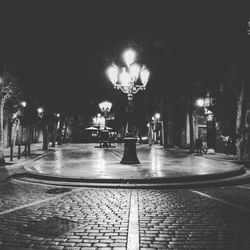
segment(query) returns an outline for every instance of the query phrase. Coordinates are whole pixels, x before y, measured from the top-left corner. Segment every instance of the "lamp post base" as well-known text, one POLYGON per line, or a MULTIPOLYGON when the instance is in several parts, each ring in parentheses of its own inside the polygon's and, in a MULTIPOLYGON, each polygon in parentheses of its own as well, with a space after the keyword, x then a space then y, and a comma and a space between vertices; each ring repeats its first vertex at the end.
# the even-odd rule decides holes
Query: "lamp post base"
POLYGON ((119 162, 122 164, 139 164, 140 162, 137 157, 136 148, 136 143, 137 139, 134 137, 125 137, 124 140, 124 152, 122 160, 119 162))

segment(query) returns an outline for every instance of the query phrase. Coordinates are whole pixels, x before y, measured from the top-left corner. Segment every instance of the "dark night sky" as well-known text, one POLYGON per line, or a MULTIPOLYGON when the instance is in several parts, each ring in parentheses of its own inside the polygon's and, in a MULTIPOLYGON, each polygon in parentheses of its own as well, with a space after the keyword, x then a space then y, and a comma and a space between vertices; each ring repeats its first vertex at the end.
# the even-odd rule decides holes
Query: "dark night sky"
POLYGON ((113 101, 116 106, 123 105, 126 99, 123 94, 113 89, 104 74, 106 67, 121 54, 123 49, 129 44, 137 47, 140 53, 139 58, 142 63, 146 63, 152 72, 148 91, 154 92, 168 82, 168 89, 173 88, 171 82, 180 81, 181 72, 188 72, 195 77, 199 76, 206 82, 216 77, 216 60, 222 57, 222 62, 226 61, 229 50, 239 48, 239 42, 246 29, 248 18, 247 13, 248 7, 237 1, 233 4, 228 1, 169 1, 165 0, 139 1, 112 1, 108 0, 90 1, 85 0, 79 1, 11 1, 1 2, 1 42, 0 55, 2 64, 7 61, 20 80, 20 83, 28 89, 30 93, 53 104, 59 109, 67 106, 70 110, 89 110, 91 103, 94 107, 99 101, 106 99, 113 101))

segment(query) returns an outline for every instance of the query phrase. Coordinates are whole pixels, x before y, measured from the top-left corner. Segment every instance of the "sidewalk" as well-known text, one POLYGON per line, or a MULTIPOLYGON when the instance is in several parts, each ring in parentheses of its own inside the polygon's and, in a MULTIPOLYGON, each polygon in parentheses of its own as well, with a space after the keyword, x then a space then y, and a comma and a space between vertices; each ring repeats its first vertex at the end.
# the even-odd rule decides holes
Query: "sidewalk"
POLYGON ((30 155, 25 156, 24 151, 24 145, 21 146, 21 156, 19 160, 18 157, 18 146, 14 146, 13 151, 13 157, 12 162, 10 158, 11 151, 10 147, 4 149, 4 153, 6 165, 0 167, 0 182, 2 182, 7 179, 10 175, 18 173, 22 173, 24 171, 23 167, 27 164, 40 158, 47 154, 54 152, 58 150, 59 146, 54 147, 53 149, 50 145, 48 149, 49 150, 42 150, 42 143, 32 143, 31 146, 30 155))

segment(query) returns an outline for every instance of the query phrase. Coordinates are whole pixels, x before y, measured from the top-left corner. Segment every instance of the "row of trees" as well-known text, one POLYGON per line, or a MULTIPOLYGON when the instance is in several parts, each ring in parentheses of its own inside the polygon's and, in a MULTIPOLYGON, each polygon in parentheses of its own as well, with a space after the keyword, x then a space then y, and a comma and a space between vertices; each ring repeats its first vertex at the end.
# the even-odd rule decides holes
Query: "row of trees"
MULTIPOLYGON (((158 107, 157 111, 161 110, 161 114, 163 118, 165 131, 165 148, 173 144, 174 136, 173 126, 176 125, 171 124, 179 110, 180 103, 175 103, 178 98, 183 97, 189 115, 190 139, 190 151, 194 152, 194 130, 193 125, 194 99, 200 97, 205 97, 208 90, 216 97, 220 88, 226 88, 225 94, 230 104, 230 114, 223 114, 233 117, 234 123, 231 127, 235 128, 232 134, 235 140, 237 159, 240 161, 246 160, 249 156, 249 149, 247 143, 249 143, 250 137, 249 125, 247 119, 248 110, 250 110, 250 90, 248 87, 250 79, 250 49, 249 45, 250 39, 249 34, 244 30, 237 31, 228 29, 219 34, 214 39, 219 42, 214 44, 208 49, 211 53, 208 58, 204 58, 202 62, 195 61, 195 58, 190 58, 186 65, 182 60, 184 58, 175 54, 174 49, 169 47, 165 39, 159 40, 153 39, 143 46, 151 49, 153 55, 150 56, 156 60, 148 64, 153 68, 154 78, 149 80, 154 82, 148 86, 150 92, 149 97, 155 97, 158 107), (157 80, 155 75, 158 75, 157 80)), ((148 120, 152 119, 149 114, 148 120)), ((227 102, 222 105, 227 106, 227 102)))
POLYGON ((42 108, 37 109, 38 105, 36 100, 27 97, 21 88, 17 78, 16 79, 10 71, 5 70, 0 78, 0 166, 5 164, 4 149, 5 148, 4 141, 4 137, 9 136, 8 146, 14 146, 13 141, 12 128, 13 124, 19 124, 23 128, 25 128, 25 138, 20 142, 20 137, 16 144, 26 143, 29 147, 32 142, 32 132, 36 126, 37 127, 41 128, 43 136, 43 144, 42 149, 47 151, 49 142, 50 140, 54 148, 57 140, 58 145, 61 145, 65 140, 70 117, 68 115, 56 113, 53 108, 44 104, 42 108), (4 124, 8 124, 10 135, 4 134, 4 124))

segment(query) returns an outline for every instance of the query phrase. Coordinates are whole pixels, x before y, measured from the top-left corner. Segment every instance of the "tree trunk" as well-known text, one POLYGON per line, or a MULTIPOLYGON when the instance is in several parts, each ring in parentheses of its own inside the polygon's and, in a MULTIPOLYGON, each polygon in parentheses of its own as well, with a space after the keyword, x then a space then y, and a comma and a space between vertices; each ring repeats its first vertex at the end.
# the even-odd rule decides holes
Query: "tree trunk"
POLYGON ((5 164, 4 153, 4 140, 3 135, 4 137, 3 124, 3 106, 4 106, 2 98, 2 84, 4 83, 0 83, 0 89, 1 87, 0 92, 0 166, 3 166, 5 164))
POLYGON ((188 110, 189 124, 190 132, 189 130, 190 136, 190 148, 189 146, 190 153, 193 153, 194 151, 194 135, 193 120, 193 106, 192 102, 191 97, 189 97, 188 102, 188 110))
POLYGON ((162 109, 163 117, 163 130, 164 142, 163 146, 165 149, 168 148, 168 143, 167 132, 168 134, 167 127, 167 102, 166 98, 164 98, 163 105, 163 111, 162 109))
POLYGON ((237 105, 236 125, 236 148, 237 160, 241 161, 244 160, 244 153, 246 144, 244 124, 246 111, 245 106, 246 87, 246 83, 245 80, 242 80, 241 85, 240 96, 237 105))
POLYGON ((43 126, 43 148, 42 149, 44 150, 48 150, 48 126, 49 125, 45 124, 43 126))
POLYGON ((65 117, 66 116, 62 115, 61 114, 59 122, 58 137, 57 145, 62 145, 62 135, 63 137, 62 133, 63 127, 65 121, 65 117))
POLYGON ((12 131, 13 123, 10 118, 8 121, 8 145, 9 147, 13 145, 12 140, 12 131))
POLYGON ((65 124, 65 128, 63 137, 63 141, 65 144, 66 140, 68 126, 70 119, 70 117, 67 117, 66 120, 65 124))
POLYGON ((53 126, 52 137, 52 147, 55 147, 56 141, 57 132, 57 128, 58 120, 56 119, 53 126))

